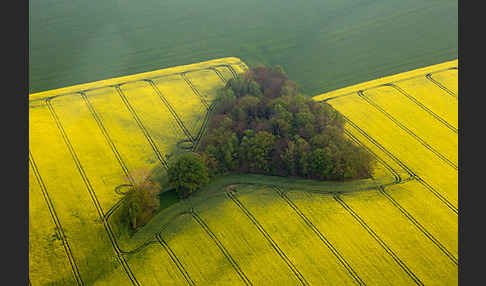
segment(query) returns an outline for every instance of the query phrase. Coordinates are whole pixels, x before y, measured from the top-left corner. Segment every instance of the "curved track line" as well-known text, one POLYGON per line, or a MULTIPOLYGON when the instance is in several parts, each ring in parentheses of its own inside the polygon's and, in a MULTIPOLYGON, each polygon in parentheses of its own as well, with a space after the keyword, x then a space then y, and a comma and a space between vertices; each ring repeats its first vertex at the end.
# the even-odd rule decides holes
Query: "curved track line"
MULTIPOLYGON (((105 128, 103 124, 101 119, 97 113, 84 92, 80 92, 83 99, 87 105, 93 117, 97 123, 107 142, 114 154, 122 169, 132 185, 135 183, 129 172, 124 161, 118 151, 116 147, 105 128)), ((159 96, 160 98, 168 108, 170 113, 177 122, 182 131, 190 138, 191 142, 194 142, 194 137, 190 133, 185 126, 183 122, 175 112, 170 104, 166 100, 162 93, 158 89, 155 85, 152 80, 139 80, 149 82, 149 83, 159 96)), ((123 199, 121 199, 105 214, 107 219, 120 205, 123 199)), ((137 117, 136 113, 134 117, 137 117)), ((154 150, 156 154, 158 153, 154 150)))
POLYGON ((249 70, 248 67, 240 62, 234 63, 234 64, 239 66, 245 71, 243 72, 247 72, 249 70))
POLYGON ((125 271, 133 285, 140 285, 136 279, 129 266, 125 259, 121 253, 115 237, 107 220, 104 214, 101 206, 94 190, 74 149, 61 123, 50 102, 50 100, 46 100, 46 103, 51 114, 54 119, 64 141, 69 151, 78 171, 80 174, 90 196, 98 213, 99 218, 102 220, 104 228, 108 235, 110 241, 118 259, 125 271))
MULTIPOLYGON (((144 248, 151 244, 156 243, 157 243, 157 240, 155 236, 157 234, 154 234, 154 238, 148 239, 144 242, 134 248, 130 250, 124 250, 120 248, 120 252, 123 254, 125 254, 129 255, 134 254, 140 251, 144 248)), ((171 220, 167 223, 163 225, 162 226, 160 231, 159 232, 159 233, 163 231, 174 219, 180 216, 189 214, 189 212, 185 211, 183 212, 181 212, 173 216, 171 220)))
POLYGON ((173 262, 177 267, 181 273, 188 284, 189 285, 194 286, 196 285, 189 275, 184 267, 172 250, 165 241, 160 235, 161 234, 157 232, 156 237, 159 243, 164 249, 170 257, 173 262))
MULTIPOLYGON (((395 84, 401 82, 410 80, 423 77, 423 76, 427 74, 423 74, 417 75, 397 80, 393 81, 383 84, 379 84, 362 89, 360 90, 364 91, 368 91, 369 90, 378 88, 382 86, 387 85, 395 84)), ((320 102, 324 102, 337 98, 351 95, 357 92, 358 91, 354 91, 334 96, 321 100, 317 101, 320 102)), ((456 67, 452 67, 450 68, 442 69, 434 72, 432 73, 437 73, 442 72, 453 69, 459 69, 456 67)), ((312 97, 316 97, 322 95, 324 94, 319 94, 312 97)))
MULTIPOLYGON (((107 88, 104 86, 99 88, 89 89, 78 92, 52 96, 44 99, 39 99, 39 101, 45 101, 49 108, 50 104, 49 101, 57 97, 68 95, 72 95, 79 93, 87 105, 93 117, 97 123, 108 144, 113 152, 123 171, 131 183, 133 184, 133 179, 129 173, 125 162, 124 162, 115 145, 108 134, 100 118, 86 96, 85 92, 93 90, 103 88, 107 88)), ((135 111, 131 106, 121 90, 119 85, 131 82, 148 81, 157 92, 158 90, 153 85, 153 81, 150 79, 140 79, 142 80, 129 81, 119 84, 111 86, 115 88, 137 123, 148 140, 151 146, 164 167, 167 167, 167 164, 164 164, 165 160, 164 160, 144 126, 135 111)), ((217 65, 206 68, 199 70, 211 70, 215 71, 222 81, 226 82, 225 78, 214 68, 219 66, 223 67, 227 67, 232 73, 234 78, 236 78, 237 74, 234 70, 230 64, 223 64, 221 65, 217 65)), ((120 199, 104 216, 103 222, 109 223, 107 222, 112 213, 121 206, 123 199, 120 199)), ((130 251, 123 251, 116 245, 118 249, 120 254, 131 254, 136 252, 140 250, 146 246, 155 242, 149 241, 130 251)), ((209 117, 209 111, 213 108, 210 106, 208 111, 206 114, 204 122, 202 127, 198 133, 197 138, 197 142, 199 142, 202 136, 202 132, 207 124, 209 117)), ((79 285, 83 285, 83 283, 80 279, 79 272, 76 265, 71 264, 78 274, 76 277, 79 285)), ((175 112, 172 114, 175 119, 181 123, 181 128, 187 130, 183 124, 183 121, 179 119, 179 118, 175 112)), ((57 227, 62 233, 62 240, 66 238, 63 232, 61 227, 57 227)), ((65 248, 68 247, 70 253, 71 251, 69 245, 66 240, 65 241, 65 248)), ((170 112, 173 111, 171 106, 167 102, 167 106, 170 112)), ((197 95, 199 93, 196 88, 190 85, 197 95)), ((194 141, 194 137, 188 135, 188 133, 184 132, 190 138, 194 141)), ((74 263, 74 259, 68 253, 69 260, 73 259, 74 263)), ((158 93, 162 100, 163 96, 159 91, 158 93)), ((181 73, 175 73, 170 75, 179 74, 183 74, 181 73)), ((189 72, 200 71, 198 70, 194 70, 189 72)), ((125 267, 124 263, 121 264, 126 268, 125 267)), ((136 281, 136 282, 138 286, 138 281, 136 281)), ((54 112, 53 110, 50 112, 54 112)), ((128 267, 128 263, 126 266, 128 267)), ((132 279, 132 283, 134 282, 132 279)))
POLYGON ((225 78, 222 75, 215 67, 211 67, 207 69, 213 70, 216 73, 223 83, 226 83, 227 82, 225 78))
POLYGON ((121 90, 119 86, 115 87, 122 100, 134 119, 146 138, 151 146, 157 157, 163 167, 168 168, 168 164, 167 162, 163 157, 152 138, 142 123, 139 117, 136 112, 128 101, 122 90, 121 90))
POLYGON ((278 186, 274 185, 272 186, 283 200, 294 210, 305 223, 319 238, 329 249, 337 259, 345 268, 350 276, 360 285, 366 285, 355 271, 345 259, 325 236, 320 232, 318 228, 314 226, 310 220, 302 212, 295 204, 278 186))
POLYGON ((446 163, 457 171, 458 170, 458 166, 447 158, 417 135, 401 123, 372 100, 364 94, 362 90, 356 92, 360 97, 380 112, 382 113, 389 119, 393 122, 401 129, 406 132, 418 141, 427 149, 436 155, 440 159, 446 163))
MULTIPOLYGON (((196 151, 199 145, 200 141, 206 130, 207 124, 209 123, 210 115, 213 110, 214 106, 215 107, 214 103, 211 103, 208 107, 204 118, 203 123, 196 136, 195 142, 193 146, 193 152, 196 151)), ((222 65, 220 66, 225 67, 230 70, 232 74, 234 79, 236 79, 238 75, 236 73, 231 65, 222 65)), ((218 74, 222 80, 225 79, 221 76, 223 75, 218 74)), ((215 69, 214 69, 216 73, 220 72, 215 69)), ((192 90, 197 90, 194 86, 192 90)), ((224 81, 225 83, 228 81, 224 81)))
POLYGON ((361 225, 380 245, 395 261, 409 276, 417 285, 424 285, 419 279, 405 264, 385 243, 371 228, 371 227, 364 222, 337 194, 334 194, 334 199, 361 225))
POLYGON ((346 122, 360 133, 378 148, 386 154, 409 174, 409 176, 421 183, 426 189, 432 193, 449 208, 455 213, 458 214, 458 209, 444 197, 425 181, 420 177, 412 170, 396 157, 392 154, 373 138, 364 131, 353 122, 346 117, 347 116, 342 115, 346 122))
POLYGON ((223 65, 228 68, 233 75, 233 77, 235 80, 238 76, 237 72, 234 69, 232 65, 233 64, 225 64, 227 65, 223 65))
MULTIPOLYGON (((350 132, 345 129, 344 130, 344 134, 346 134, 351 140, 365 149, 369 153, 379 162, 389 171, 393 174, 394 178, 395 178, 393 184, 397 184, 402 182, 402 179, 400 175, 394 169, 367 146, 360 141, 350 132)), ((413 177, 410 177, 406 179, 409 180, 413 177)))
POLYGON ((395 89, 405 96, 417 105, 436 119, 444 125, 455 133, 457 134, 458 133, 458 129, 453 126, 443 119, 438 115, 421 103, 416 99, 401 88, 393 83, 388 83, 390 84, 385 84, 382 86, 387 86, 391 87, 395 89))
MULTIPOLYGON (((384 186, 377 184, 377 187, 381 194, 385 196, 389 200, 391 201, 393 205, 399 209, 416 227, 436 245, 446 256, 452 260, 452 262, 458 265, 458 261, 456 257, 449 251, 431 234, 404 208, 387 193, 384 186)), ((400 177, 398 173, 395 172, 395 170, 373 152, 350 133, 348 131, 350 137, 353 136, 351 139, 365 148, 378 160, 380 160, 385 167, 389 170, 395 174, 395 178, 400 177)), ((399 180, 394 182, 399 183, 399 180)))
POLYGON ((124 195, 128 193, 128 191, 123 192, 119 190, 121 189, 119 188, 126 187, 133 187, 133 184, 131 183, 129 184, 121 184, 116 187, 115 186, 114 192, 120 195, 124 195))
POLYGON ((124 254, 130 255, 138 253, 140 251, 146 247, 152 244, 156 244, 157 242, 157 240, 153 240, 153 239, 154 238, 150 239, 133 249, 128 251, 125 251, 121 249, 120 250, 121 253, 124 254))
MULTIPOLYGON (((33 156, 29 148, 29 162, 32 168, 35 177, 40 187, 42 194, 47 205, 52 219, 56 225, 56 229, 58 233, 67 256, 72 269, 74 275, 78 285, 84 285, 83 281, 80 274, 73 255, 68 241, 61 224, 56 212, 53 204, 50 198, 46 187, 43 181, 33 157, 33 156)), ((30 285, 30 278, 29 283, 30 285)))
POLYGON ((294 274, 298 278, 302 285, 310 285, 308 283, 300 272, 290 260, 261 225, 256 219, 236 197, 227 191, 226 194, 240 209, 250 220, 256 227, 265 238, 271 246, 284 261, 294 274))
POLYGON ((144 81, 149 83, 154 90, 165 105, 168 108, 169 112, 176 121, 179 127, 190 141, 194 143, 195 139, 191 133, 186 127, 181 119, 171 105, 167 100, 163 94, 155 84, 152 80, 148 79, 144 81))
POLYGON ((209 124, 210 115, 212 112, 214 108, 214 104, 211 104, 206 112, 203 122, 200 128, 196 137, 196 140, 193 146, 192 151, 195 152, 199 146, 199 144, 201 140, 203 135, 204 135, 207 128, 208 122, 209 124))
POLYGON ((113 213, 121 206, 123 202, 126 198, 126 195, 119 200, 105 213, 104 217, 107 221, 113 213))
POLYGON ((241 269, 237 262, 233 259, 231 255, 224 246, 221 242, 211 230, 209 227, 199 215, 198 215, 193 209, 191 213, 193 217, 208 235, 211 239, 217 246, 232 266, 244 283, 246 285, 253 285, 246 275, 245 274, 241 269))
POLYGON ((380 193, 381 194, 387 198, 392 204, 402 212, 402 214, 406 216, 409 221, 413 224, 430 240, 457 266, 458 265, 458 261, 456 257, 431 234, 427 231, 427 229, 420 224, 411 214, 389 195, 383 187, 379 186, 377 186, 378 189, 380 193))
POLYGON ((200 94, 198 90, 194 87, 192 83, 185 75, 188 72, 185 72, 180 74, 181 76, 184 80, 198 97, 199 97, 203 105, 205 105, 208 110, 209 106, 209 105, 204 96, 200 94))
POLYGON ((426 73, 426 78, 436 85, 437 86, 446 92, 450 95, 457 99, 458 99, 457 95, 444 86, 439 82, 432 78, 432 73, 428 73, 427 75, 426 73))

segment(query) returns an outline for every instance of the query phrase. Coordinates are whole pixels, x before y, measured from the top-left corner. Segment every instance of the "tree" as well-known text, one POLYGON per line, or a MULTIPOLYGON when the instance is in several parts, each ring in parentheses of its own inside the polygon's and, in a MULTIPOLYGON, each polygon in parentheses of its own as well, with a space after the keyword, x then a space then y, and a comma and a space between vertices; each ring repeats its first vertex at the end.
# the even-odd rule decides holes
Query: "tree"
POLYGON ((122 205, 122 217, 129 222, 130 227, 134 230, 136 230, 147 223, 158 209, 160 201, 159 200, 158 195, 161 191, 160 184, 153 179, 149 171, 145 170, 140 170, 133 174, 134 184, 125 195, 122 205))
POLYGON ((258 102, 259 104, 260 100, 258 97, 250 95, 246 95, 248 96, 244 96, 239 99, 237 105, 241 108, 243 109, 247 116, 247 118, 255 118, 257 114, 258 108, 258 102))
POLYGON ((283 167, 285 168, 285 172, 289 175, 293 176, 297 175, 296 160, 296 155, 295 144, 293 141, 289 141, 287 147, 281 156, 281 158, 283 162, 283 167))
POLYGON ((199 150, 212 175, 233 171, 262 173, 272 175, 289 175, 324 180, 330 179, 341 180, 371 176, 371 158, 364 149, 358 147, 344 136, 344 117, 327 103, 319 103, 298 92, 297 84, 288 79, 283 69, 278 66, 274 68, 259 65, 233 79, 229 80, 224 88, 218 92, 215 109, 206 134, 199 143, 199 150))
POLYGON ((248 85, 248 93, 251 95, 258 97, 262 97, 263 95, 260 85, 255 81, 253 80, 251 80, 248 85))
POLYGON ((226 171, 227 170, 232 170, 237 168, 238 166, 238 160, 239 142, 237 137, 235 133, 232 133, 231 136, 230 140, 225 141, 221 149, 223 161, 225 166, 226 171))
POLYGON ((299 175, 303 177, 308 177, 310 173, 309 172, 309 157, 311 149, 311 148, 307 141, 297 135, 295 138, 295 153, 294 157, 296 161, 297 173, 299 175))
POLYGON ((329 150, 327 149, 318 148, 314 150, 313 149, 309 164, 310 170, 312 177, 322 180, 327 179, 331 177, 331 173, 334 167, 332 159, 330 157, 329 150))
POLYGON ((175 162, 169 165, 168 172, 169 183, 175 188, 180 197, 185 198, 201 187, 209 182, 207 167, 205 165, 201 156, 195 153, 186 153, 178 158, 175 162))
POLYGON ((270 163, 269 161, 275 138, 272 134, 266 131, 260 131, 255 133, 253 130, 246 130, 241 142, 240 146, 240 150, 241 158, 247 162, 248 162, 249 171, 256 172, 266 172, 270 171, 270 163))

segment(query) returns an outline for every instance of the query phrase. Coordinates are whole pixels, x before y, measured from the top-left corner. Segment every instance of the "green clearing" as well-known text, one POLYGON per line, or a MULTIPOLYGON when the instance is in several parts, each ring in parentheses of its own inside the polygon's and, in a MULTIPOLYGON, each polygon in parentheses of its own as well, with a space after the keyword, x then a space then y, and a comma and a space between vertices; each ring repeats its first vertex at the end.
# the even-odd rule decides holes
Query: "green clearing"
POLYGON ((146 0, 143 4, 133 1, 111 0, 77 0, 71 1, 48 0, 44 1, 30 1, 29 72, 31 93, 82 83, 229 56, 237 57, 249 65, 259 62, 269 65, 282 65, 292 80, 296 81, 310 96, 353 84, 400 72, 457 58, 458 54, 458 2, 450 0, 420 1, 381 0, 377 1, 366 0, 294 1, 289 0, 247 1, 230 0, 226 1, 197 0, 175 1, 146 0))
MULTIPOLYGON (((286 203, 271 186, 275 185, 284 190, 296 190, 302 194, 306 191, 311 192, 317 196, 332 197, 327 193, 331 191, 354 192, 371 188, 373 183, 369 180, 346 182, 326 182, 249 174, 232 174, 217 178, 187 199, 176 202, 161 211, 143 228, 132 236, 120 236, 118 241, 122 249, 136 251, 125 256, 136 276, 145 282, 153 281, 178 283, 185 279, 180 269, 174 273, 175 264, 168 255, 167 247, 176 256, 183 270, 196 285, 227 285, 243 285, 241 275, 254 283, 272 283, 279 281, 285 285, 292 281, 299 285, 299 280, 293 270, 287 263, 295 266, 306 281, 312 284, 354 285, 354 280, 329 249, 286 203), (265 234, 255 226, 251 219, 225 194, 226 186, 239 184, 236 197, 251 213, 264 229, 265 234), (157 232, 166 244, 165 248, 156 238, 157 232), (281 253, 274 250, 274 244, 280 249, 281 253), (214 238, 209 235, 207 229, 213 234, 214 238), (194 216, 188 211, 194 210, 194 216), (146 263, 151 264, 144 269, 146 263), (201 224, 206 224, 206 230, 201 224)), ((122 273, 107 273, 98 283, 117 281, 122 273)))
MULTIPOLYGON (((412 275, 425 283, 434 285, 434 278, 448 285, 456 283, 456 269, 451 261, 382 195, 368 188, 363 192, 363 186, 371 186, 366 179, 359 182, 325 182, 248 174, 233 174, 217 178, 187 199, 173 203, 159 213, 142 229, 131 237, 120 237, 119 242, 123 249, 137 249, 131 254, 126 255, 127 260, 139 280, 150 284, 171 282, 177 285, 192 282, 197 285, 244 285, 244 278, 254 284, 277 285, 301 285, 300 278, 311 285, 355 285, 358 279, 368 285, 384 285, 386 281, 393 281, 397 285, 409 285, 413 283, 412 275), (361 217, 376 234, 372 235, 333 197, 333 192, 340 192, 339 197, 361 217), (409 274, 396 261, 397 257, 414 274, 409 274), (232 196, 226 193, 230 184, 235 192, 232 196), (157 233, 164 243, 157 240, 157 233), (378 243, 376 235, 383 241, 378 243)), ((448 232, 443 230, 426 217, 418 204, 413 205, 414 198, 408 199, 403 193, 415 189, 407 186, 415 181, 388 187, 394 198, 402 202, 450 247, 455 242, 448 232)), ((106 273, 103 279, 97 281, 100 285, 109 284, 122 278, 122 273, 106 273)), ((450 222, 446 214, 434 209, 433 217, 450 222)))

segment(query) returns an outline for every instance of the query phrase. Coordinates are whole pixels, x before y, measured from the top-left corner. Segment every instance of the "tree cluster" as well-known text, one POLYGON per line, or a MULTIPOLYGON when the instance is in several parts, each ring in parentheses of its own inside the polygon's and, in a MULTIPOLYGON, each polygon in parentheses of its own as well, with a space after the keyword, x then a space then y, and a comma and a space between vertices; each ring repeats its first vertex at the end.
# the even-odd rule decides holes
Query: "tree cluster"
POLYGON ((198 152, 207 168, 210 176, 234 171, 283 176, 291 176, 322 180, 342 180, 369 177, 371 170, 371 156, 344 136, 344 118, 327 103, 319 103, 299 93, 296 84, 289 80, 281 68, 259 66, 249 70, 235 79, 229 80, 224 88, 219 90, 215 103, 214 112, 209 123, 207 133, 201 140, 198 152))
POLYGON ((133 176, 134 180, 134 184, 126 193, 121 206, 121 218, 129 223, 132 230, 136 230, 147 223, 155 214, 159 207, 159 199, 158 195, 161 191, 161 185, 152 178, 149 171, 143 170, 138 170, 133 176))

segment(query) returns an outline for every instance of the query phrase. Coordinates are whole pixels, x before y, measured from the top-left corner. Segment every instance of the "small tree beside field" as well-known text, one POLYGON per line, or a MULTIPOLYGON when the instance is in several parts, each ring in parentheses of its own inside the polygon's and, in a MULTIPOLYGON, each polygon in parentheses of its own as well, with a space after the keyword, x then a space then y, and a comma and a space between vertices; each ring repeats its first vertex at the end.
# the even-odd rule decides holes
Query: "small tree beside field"
POLYGON ((140 171, 133 176, 134 184, 126 194, 122 204, 122 215, 129 223, 132 230, 136 230, 147 223, 157 211, 160 203, 159 200, 158 195, 161 191, 161 187, 159 183, 153 180, 150 176, 150 172, 146 171, 140 171))
POLYGON ((169 183, 174 187, 181 198, 185 198, 198 189, 209 182, 208 172, 207 168, 202 159, 201 156, 195 153, 187 153, 178 158, 174 163, 170 164, 168 172, 169 183))

